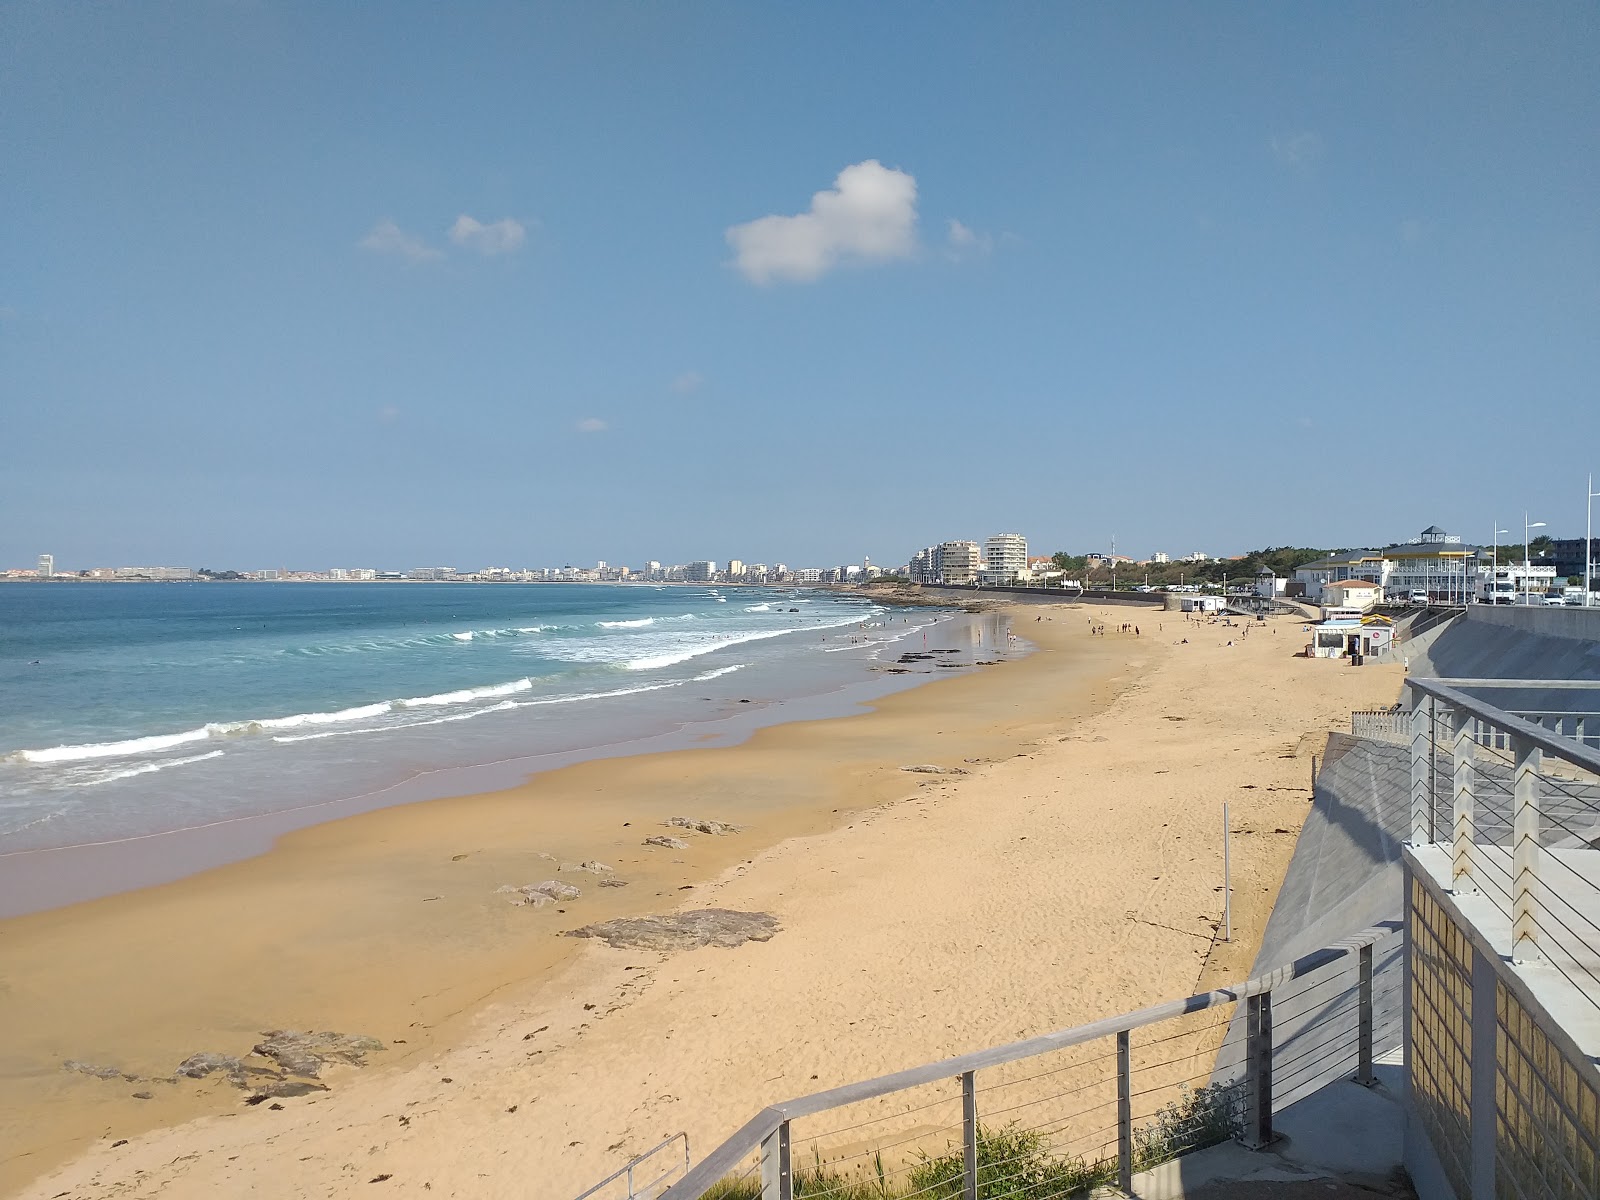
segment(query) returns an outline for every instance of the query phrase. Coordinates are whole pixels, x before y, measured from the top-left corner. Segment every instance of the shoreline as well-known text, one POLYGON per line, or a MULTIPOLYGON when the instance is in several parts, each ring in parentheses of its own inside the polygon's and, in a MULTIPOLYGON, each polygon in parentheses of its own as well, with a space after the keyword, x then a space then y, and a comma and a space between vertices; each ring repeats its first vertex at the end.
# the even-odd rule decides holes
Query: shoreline
MULTIPOLYGON (((898 709, 924 707, 922 693, 994 687, 991 673, 1029 662, 1031 654, 982 667, 871 678, 821 694, 691 723, 618 756, 580 752, 531 776, 515 762, 442 772, 453 784, 497 778, 499 786, 459 787, 269 834, 257 853, 179 873, 177 878, 0 920, 0 1022, 28 1032, 0 1050, 0 1110, 48 1109, 41 1152, 0 1159, 0 1195, 24 1179, 30 1158, 49 1165, 84 1147, 108 1123, 130 1131, 172 1124, 238 1106, 238 1095, 213 1081, 166 1083, 175 1066, 196 1051, 246 1055, 266 1028, 327 1028, 375 1034, 391 1045, 382 1065, 396 1066, 439 1044, 435 1031, 477 1011, 491 994, 547 976, 583 951, 580 943, 551 936, 566 907, 515 908, 496 887, 571 878, 585 891, 580 904, 600 920, 648 908, 789 837, 831 826, 840 812, 821 778, 804 782, 811 755, 797 748, 850 740, 844 731, 898 709), (748 823, 749 835, 698 842, 692 855, 643 851, 637 842, 679 811, 748 823), (363 953, 375 929, 388 937, 388 956, 379 974, 325 961, 321 946, 299 953, 294 944, 338 940, 363 953), (612 859, 631 886, 599 889, 593 876, 561 874, 559 866, 599 858, 612 859), (461 977, 448 987, 429 986, 413 960, 426 944, 461 977), (141 1084, 69 1075, 60 1069, 64 1060, 116 1066, 141 1084), (406 885, 415 891, 401 902, 427 912, 428 928, 395 930, 395 890, 406 885), (789 777, 788 795, 745 803, 736 790, 756 790, 776 772, 789 777), (695 783, 721 776, 725 795, 710 814, 695 783), (636 787, 691 795, 639 803, 625 795, 636 787), (99 1000, 114 977, 135 992, 112 1005, 99 1000), (600 828, 641 827, 641 838, 617 839, 600 828), (256 996, 258 1017, 240 1014, 239 993, 256 996), (625 793, 596 808, 584 802, 600 790, 625 793), (373 990, 394 992, 396 1002, 367 1005, 373 990), (173 992, 190 998, 189 1010, 170 1008, 173 992), (285 981, 273 961, 305 976, 285 981), (186 946, 212 957, 203 965, 186 946), (128 1101, 140 1089, 152 1099, 128 1101)), ((917 784, 893 765, 854 761, 837 772, 878 776, 847 811, 870 806, 917 784)), ((33 852, 47 866, 72 854, 33 852)), ((167 835, 153 839, 159 853, 172 842, 167 835)), ((20 1129, 11 1146, 35 1140, 20 1129)))
MULTIPOLYGON (((0 1168, 0 1186, 32 1195, 109 1195, 133 1179, 168 1196, 224 1194, 253 1185, 322 1192, 366 1181, 341 1172, 354 1140, 405 1166, 399 1180, 471 1170, 468 1145, 485 1136, 519 1164, 513 1187, 503 1157, 481 1195, 520 1194, 529 1178, 578 1191, 672 1123, 708 1148, 773 1095, 816 1089, 798 1069, 839 1081, 1124 1008, 1191 988, 1212 942, 1180 928, 1211 902, 1179 896, 1177 910, 1121 866, 1157 852, 1168 876, 1193 872, 1156 847, 1169 816, 1192 838, 1212 824, 1150 788, 1203 745, 1162 714, 1177 687, 1190 720, 1228 723, 1231 682, 1218 665, 1239 667, 1237 703, 1265 704, 1250 672, 1318 679, 1305 706, 1250 710, 1272 725, 1343 714, 1393 687, 1386 671, 1334 672, 1256 636, 1247 660, 1198 637, 1180 651, 1163 638, 1091 638, 1078 623, 1093 607, 1012 610, 1020 626, 1041 619, 1034 655, 889 696, 865 716, 771 726, 738 746, 592 762, 537 777, 523 788, 377 811, 288 835, 271 854, 157 888, 0 924, 17 985, 5 999, 9 1027, 27 1029, 34 1070, 18 1078, 20 1046, 7 1053, 3 1101, 30 1104, 30 1125, 0 1168), (196 1050, 239 1054, 266 1028, 314 1028, 377 1036, 390 1045, 363 1072, 337 1071, 331 1090, 250 1109, 223 1083, 148 1085, 151 1101, 129 1099, 133 1084, 61 1073, 67 1056, 155 1076, 196 1050), (681 904, 772 911, 780 928, 770 941, 661 956, 559 937, 572 927, 616 916, 679 910, 681 904), (599 857, 630 883, 538 909, 512 907, 494 887, 545 878, 588 880, 553 868, 599 857), (745 823, 748 831, 658 853, 637 843, 675 814, 745 823), (936 980, 969 953, 974 930, 999 974, 951 1011, 936 980), (950 1020, 912 1023, 850 963, 877 963, 950 1020), (1043 935, 1057 961, 1086 950, 1104 965, 1075 986, 1028 967, 1043 935), (829 1016, 845 998, 872 1018, 850 1035, 829 1016), (906 775, 905 763, 962 763, 965 775, 906 775), (718 1031, 712 1048, 672 1037, 675 1027, 718 1031), (1140 976, 1105 950, 1161 966, 1140 976), (426 1135, 396 1113, 429 1112, 426 1135)), ((1267 913, 1294 839, 1279 836, 1236 850, 1237 880, 1259 874, 1267 913)), ((1235 731, 1253 780, 1284 770, 1272 729, 1235 731)), ((1235 793, 1240 818, 1297 822, 1291 797, 1235 793)), ((1225 754, 1200 784, 1209 793, 1233 775, 1225 754)), ((1236 926, 1254 908, 1236 894, 1236 926)), ((1260 931, 1241 928, 1238 952, 1260 931)))
MULTIPOLYGON (((223 817, 193 825, 95 841, 0 852, 0 921, 175 881, 200 872, 268 853, 278 839, 292 832, 376 810, 470 794, 500 791, 523 784, 539 774, 589 761, 653 754, 706 745, 738 745, 761 729, 786 723, 860 714, 884 696, 920 685, 939 673, 933 669, 901 671, 888 660, 854 678, 845 678, 821 691, 765 696, 756 701, 723 699, 714 713, 699 713, 687 708, 661 731, 647 729, 571 748, 513 755, 482 762, 427 768, 372 790, 320 798, 267 811, 223 817)), ((957 645, 979 624, 978 612, 937 605, 951 614, 934 622, 935 645, 957 645)), ((976 669, 973 663, 963 663, 960 674, 976 669)))

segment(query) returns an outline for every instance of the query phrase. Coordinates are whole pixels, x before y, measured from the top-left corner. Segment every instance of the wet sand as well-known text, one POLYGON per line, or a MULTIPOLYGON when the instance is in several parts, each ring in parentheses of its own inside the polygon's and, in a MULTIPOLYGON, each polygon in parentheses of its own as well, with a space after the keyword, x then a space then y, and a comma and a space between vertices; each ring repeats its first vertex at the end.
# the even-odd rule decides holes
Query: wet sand
POLYGON ((768 727, 740 746, 592 762, 541 775, 522 787, 374 812, 287 835, 271 853, 164 886, 0 923, 0 1131, 5 1189, 30 1196, 343 1194, 382 1174, 391 1188, 445 1195, 573 1195, 636 1150, 685 1127, 702 1153, 769 1100, 1188 993, 1203 973, 1249 962, 1304 813, 1311 755, 1353 709, 1394 700, 1399 671, 1292 658, 1300 625, 1283 620, 1230 648, 1220 627, 1187 627, 1179 614, 1099 610, 1111 626, 1138 619, 1146 635, 1088 636, 1089 607, 1021 608, 1015 620, 1039 653, 885 698, 870 715, 768 727), (250 1106, 223 1080, 155 1082, 197 1050, 242 1055, 272 1028, 328 1029, 374 1036, 389 1044, 363 1067, 328 1071, 329 1091, 250 1106), (780 929, 769 941, 663 955, 559 936, 579 924, 688 907, 771 913, 780 929), (1214 955, 1221 799, 1255 830, 1235 843, 1236 943, 1214 955), (674 814, 736 822, 743 833, 683 835, 687 850, 643 847, 674 814), (496 888, 551 878, 583 889, 571 902, 516 907, 496 888), (66 1058, 113 1065, 139 1081, 63 1073, 66 1058), (600 888, 595 874, 557 870, 595 859, 629 886, 600 888), (916 776, 899 768, 925 762, 960 767, 967 775, 916 776))

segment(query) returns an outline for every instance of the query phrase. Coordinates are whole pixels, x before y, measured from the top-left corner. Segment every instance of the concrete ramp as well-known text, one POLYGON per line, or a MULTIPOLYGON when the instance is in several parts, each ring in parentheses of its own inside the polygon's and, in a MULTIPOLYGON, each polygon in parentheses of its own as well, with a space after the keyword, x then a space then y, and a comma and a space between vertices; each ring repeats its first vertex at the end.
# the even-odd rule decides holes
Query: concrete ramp
POLYGON ((1568 679, 1600 679, 1600 608, 1585 609, 1474 604, 1424 645, 1401 649, 1408 656, 1410 673, 1440 678, 1568 679))

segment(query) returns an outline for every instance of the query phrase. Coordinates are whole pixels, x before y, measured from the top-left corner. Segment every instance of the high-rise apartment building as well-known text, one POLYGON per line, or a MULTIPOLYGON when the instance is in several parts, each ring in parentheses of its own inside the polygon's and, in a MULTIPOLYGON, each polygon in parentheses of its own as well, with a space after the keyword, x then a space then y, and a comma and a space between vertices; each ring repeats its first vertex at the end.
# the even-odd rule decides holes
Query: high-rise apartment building
POLYGON ((986 582, 999 583, 1012 583, 1027 567, 1027 544, 1024 536, 1013 533, 1000 533, 987 538, 984 543, 983 568, 986 582))
POLYGON ((684 570, 684 578, 691 582, 711 582, 717 570, 716 562, 708 560, 698 560, 686 564, 684 570))
POLYGON ((952 586, 968 586, 976 582, 982 563, 978 544, 971 541, 949 541, 941 544, 937 549, 939 578, 942 583, 952 586))
POLYGON ((53 577, 55 572, 53 555, 49 554, 39 554, 38 559, 37 572, 39 576, 46 577, 53 577))

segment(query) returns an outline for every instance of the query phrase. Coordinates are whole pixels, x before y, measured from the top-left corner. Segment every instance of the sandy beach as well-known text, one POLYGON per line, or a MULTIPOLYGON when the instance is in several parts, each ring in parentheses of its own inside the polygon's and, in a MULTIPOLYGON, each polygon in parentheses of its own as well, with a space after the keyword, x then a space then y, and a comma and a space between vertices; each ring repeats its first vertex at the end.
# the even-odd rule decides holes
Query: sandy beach
POLYGON ((1246 973, 1307 806, 1312 756, 1352 710, 1397 699, 1401 669, 1300 659, 1300 622, 1282 618, 1242 631, 1142 609, 1022 605, 1012 620, 1037 653, 887 697, 866 715, 764 728, 742 745, 590 762, 541 775, 520 788, 376 811, 289 834, 268 854, 158 887, 0 923, 0 1188, 25 1197, 346 1195, 382 1175, 385 1187, 422 1195, 570 1197, 661 1137, 683 1129, 700 1155, 770 1101, 1172 998, 1246 973), (249 1050, 270 1029, 329 1030, 378 1039, 362 1065, 327 1068, 312 1091, 245 1104, 270 1077, 171 1079, 178 1063, 201 1051, 273 1066, 249 1050), (664 953, 560 935, 595 921, 712 908, 770 915, 769 940, 664 953), (1218 944, 1221 804, 1232 803, 1235 942, 1218 944), (577 897, 530 906, 497 889, 551 880, 577 886, 577 897), (674 815, 734 823, 741 831, 717 835, 664 827, 674 815), (117 1070, 110 1079, 61 1069, 64 1059, 117 1070), (655 836, 679 836, 687 848, 643 845, 655 836), (924 763, 963 774, 907 773, 924 763))

